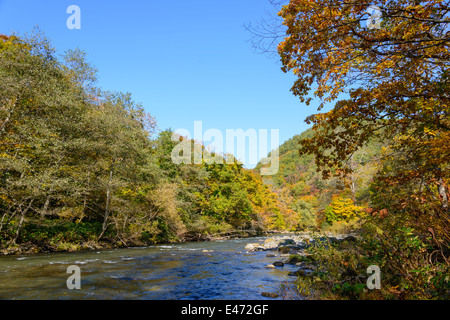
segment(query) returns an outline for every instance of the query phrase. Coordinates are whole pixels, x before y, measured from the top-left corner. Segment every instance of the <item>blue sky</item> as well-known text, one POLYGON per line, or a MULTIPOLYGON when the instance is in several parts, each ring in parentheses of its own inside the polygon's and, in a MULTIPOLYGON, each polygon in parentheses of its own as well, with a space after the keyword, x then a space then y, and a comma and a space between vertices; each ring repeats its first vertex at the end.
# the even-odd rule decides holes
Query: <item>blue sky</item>
POLYGON ((61 54, 68 49, 80 48, 88 53, 88 59, 99 71, 98 86, 106 90, 131 92, 134 100, 143 104, 146 110, 156 118, 160 129, 176 129, 183 128, 193 133, 194 121, 203 121, 203 131, 210 129, 219 129, 225 134, 225 129, 279 129, 280 144, 307 129, 304 119, 316 111, 317 102, 308 106, 304 105, 289 91, 294 81, 294 75, 282 73, 279 59, 256 53, 249 41, 251 36, 244 26, 249 23, 254 24, 276 12, 267 0, 188 0, 156 1, 150 0, 106 1, 62 0, 0 0, 0 32, 5 34, 30 32, 37 24, 61 54), (81 10, 81 30, 69 30, 65 24, 69 16, 66 12, 69 5, 78 5, 81 10))

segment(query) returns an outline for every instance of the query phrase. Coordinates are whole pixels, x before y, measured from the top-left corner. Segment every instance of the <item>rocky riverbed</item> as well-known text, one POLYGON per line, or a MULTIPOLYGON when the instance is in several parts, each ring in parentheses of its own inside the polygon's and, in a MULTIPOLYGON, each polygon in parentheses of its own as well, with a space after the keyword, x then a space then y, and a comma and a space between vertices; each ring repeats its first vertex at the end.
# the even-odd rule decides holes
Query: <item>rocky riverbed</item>
MULTIPOLYGON (((336 243, 348 241, 353 242, 357 240, 357 235, 355 234, 336 235, 328 234, 318 236, 314 236, 308 233, 302 233, 298 234, 294 234, 277 236, 268 238, 259 242, 251 243, 247 244, 244 249, 248 253, 259 251, 267 251, 266 257, 270 257, 274 259, 273 263, 265 266, 268 268, 283 268, 286 264, 298 266, 300 269, 288 273, 288 276, 303 276, 312 273, 315 266, 309 257, 311 255, 306 252, 306 249, 318 241, 326 244, 331 243, 336 243)), ((262 296, 275 298, 279 296, 277 292, 262 292, 262 296)))
POLYGON ((276 299, 281 300, 283 296, 276 297, 281 284, 292 282, 295 278, 289 277, 287 273, 296 271, 299 267, 293 264, 287 264, 270 268, 264 267, 289 259, 288 255, 278 251, 278 244, 299 240, 295 235, 273 234, 254 237, 241 237, 225 240, 163 244, 141 247, 100 249, 76 252, 41 253, 30 255, 14 255, 0 256, 0 299, 34 299, 45 300, 49 299, 106 300, 112 299, 177 300, 256 300, 276 299), (81 273, 81 290, 69 290, 66 284, 69 276, 67 268, 74 265, 79 266, 81 273), (243 250, 250 243, 259 243, 254 247, 254 251, 243 250), (269 246, 270 239, 276 241, 276 245, 269 246))

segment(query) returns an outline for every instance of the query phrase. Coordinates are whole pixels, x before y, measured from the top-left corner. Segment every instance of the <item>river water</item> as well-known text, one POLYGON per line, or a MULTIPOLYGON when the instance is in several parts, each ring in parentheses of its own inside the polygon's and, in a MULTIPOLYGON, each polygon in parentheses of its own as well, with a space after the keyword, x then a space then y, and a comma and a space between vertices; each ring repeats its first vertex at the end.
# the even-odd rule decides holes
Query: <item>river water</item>
POLYGON ((0 256, 0 299, 41 299, 46 300, 67 299, 174 300, 258 300, 269 299, 260 295, 262 291, 276 292, 281 284, 293 280, 286 274, 299 268, 289 265, 279 268, 266 268, 265 266, 285 257, 268 257, 265 251, 248 253, 243 249, 247 243, 263 242, 265 238, 261 237, 208 242, 194 242, 178 244, 172 244, 133 248, 90 251, 75 253, 55 253, 21 256, 0 256), (66 272, 70 264, 80 266, 81 276, 81 289, 68 290, 66 282, 71 275, 66 272), (213 250, 213 252, 202 252, 205 250, 213 250))

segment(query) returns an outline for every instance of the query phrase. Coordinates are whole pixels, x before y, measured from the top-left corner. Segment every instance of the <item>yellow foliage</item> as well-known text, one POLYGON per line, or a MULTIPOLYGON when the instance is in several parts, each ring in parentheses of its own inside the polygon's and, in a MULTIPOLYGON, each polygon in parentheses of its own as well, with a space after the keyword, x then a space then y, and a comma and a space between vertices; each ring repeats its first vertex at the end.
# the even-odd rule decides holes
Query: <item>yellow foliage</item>
POLYGON ((353 200, 348 198, 344 198, 341 196, 334 196, 330 205, 325 211, 326 218, 329 222, 333 221, 352 220, 356 218, 364 216, 365 212, 363 207, 355 205, 353 200))

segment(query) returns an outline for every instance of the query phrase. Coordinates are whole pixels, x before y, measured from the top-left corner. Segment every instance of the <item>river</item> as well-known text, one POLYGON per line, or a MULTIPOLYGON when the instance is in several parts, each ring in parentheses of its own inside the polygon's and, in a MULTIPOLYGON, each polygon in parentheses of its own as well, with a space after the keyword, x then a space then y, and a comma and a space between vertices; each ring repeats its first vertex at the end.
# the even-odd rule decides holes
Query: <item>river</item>
POLYGON ((267 257, 267 252, 263 251, 247 253, 244 249, 245 244, 264 241, 265 237, 257 237, 208 242, 193 242, 177 244, 164 244, 144 247, 90 251, 71 253, 54 253, 20 256, 0 256, 0 299, 54 300, 61 299, 96 299, 170 300, 257 300, 272 299, 261 296, 262 291, 277 292, 281 283, 293 280, 286 274, 299 268, 289 265, 279 268, 268 268, 264 266, 285 258, 267 257), (66 282, 71 275, 66 272, 69 265, 76 265, 80 267, 81 275, 81 289, 68 290, 66 282))

